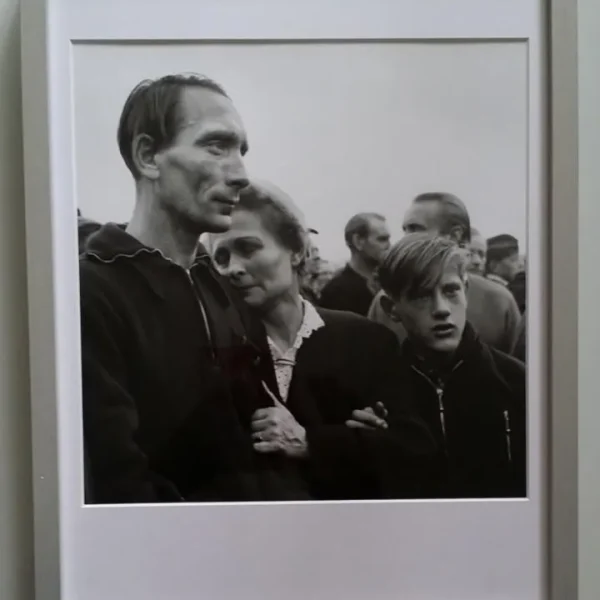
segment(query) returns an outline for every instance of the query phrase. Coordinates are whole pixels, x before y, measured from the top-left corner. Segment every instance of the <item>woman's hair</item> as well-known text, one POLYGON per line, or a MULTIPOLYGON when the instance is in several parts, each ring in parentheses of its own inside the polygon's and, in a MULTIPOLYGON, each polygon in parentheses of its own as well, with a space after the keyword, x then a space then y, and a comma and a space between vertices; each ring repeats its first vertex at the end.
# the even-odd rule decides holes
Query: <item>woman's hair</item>
POLYGON ((265 227, 282 247, 303 257, 297 271, 302 273, 309 249, 309 238, 308 229, 305 224, 303 215, 288 194, 270 182, 254 180, 240 192, 240 200, 235 210, 244 210, 258 215, 265 227))
POLYGON ((465 279, 468 263, 468 256, 466 251, 450 238, 423 233, 412 233, 406 235, 389 250, 379 268, 378 277, 380 285, 389 296, 398 298, 406 294, 410 297, 435 286, 445 271, 450 266, 454 266, 457 270, 460 277, 465 279))

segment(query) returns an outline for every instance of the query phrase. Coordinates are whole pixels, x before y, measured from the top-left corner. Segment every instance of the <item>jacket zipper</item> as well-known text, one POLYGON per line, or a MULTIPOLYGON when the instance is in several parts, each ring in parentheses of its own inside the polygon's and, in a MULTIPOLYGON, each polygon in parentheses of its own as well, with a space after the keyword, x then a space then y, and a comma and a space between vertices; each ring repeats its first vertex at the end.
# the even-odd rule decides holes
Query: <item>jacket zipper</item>
MULTIPOLYGON (((427 381, 435 391, 437 396, 438 401, 439 417, 445 443, 447 440, 445 408, 443 399, 444 393, 444 387, 441 385, 436 385, 428 376, 413 365, 411 365, 412 369, 427 381)), ((452 369, 451 374, 462 365, 463 361, 459 361, 452 369)))
MULTIPOLYGON (((411 365, 412 369, 427 381, 434 389, 437 394, 440 417, 440 422, 445 442, 446 440, 446 432, 445 409, 443 401, 444 387, 437 385, 425 374, 413 365, 411 365)), ((512 443, 511 445, 512 432, 510 422, 510 415, 508 409, 503 412, 507 456, 509 463, 512 463, 512 443)), ((451 372, 451 374, 461 365, 463 361, 459 361, 454 367, 451 372)))
POLYGON ((509 462, 512 463, 511 435, 511 431, 509 411, 505 409, 504 414, 505 432, 506 440, 507 454, 509 462))
POLYGON ((198 291, 195 283, 191 274, 189 270, 185 270, 186 274, 190 283, 192 291, 199 307, 202 317, 209 344, 212 359, 216 361, 216 353, 214 348, 212 334, 211 332, 207 314, 206 309, 198 291))
POLYGON ((445 409, 443 401, 443 394, 444 390, 440 387, 436 387, 436 391, 438 398, 439 409, 440 417, 440 421, 444 438, 446 440, 446 434, 445 413, 445 409))

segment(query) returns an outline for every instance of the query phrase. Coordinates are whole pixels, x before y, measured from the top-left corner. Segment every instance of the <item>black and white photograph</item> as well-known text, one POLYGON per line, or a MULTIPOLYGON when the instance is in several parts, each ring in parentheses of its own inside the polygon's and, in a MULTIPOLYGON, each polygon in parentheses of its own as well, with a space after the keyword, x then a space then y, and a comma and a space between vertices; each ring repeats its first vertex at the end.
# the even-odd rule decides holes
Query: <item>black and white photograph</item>
POLYGON ((81 47, 75 55, 73 88, 79 263, 85 504, 261 502, 523 498, 527 496, 526 314, 527 307, 527 61, 521 44, 328 43, 234 44, 157 46, 154 50, 81 47))
POLYGON ((576 363, 571 360, 573 312, 561 310, 574 289, 576 209, 566 203, 576 179, 560 162, 572 160, 568 151, 554 152, 575 117, 562 104, 555 72, 569 73, 562 62, 547 63, 548 31, 543 0, 503 0, 499 2, 424 0, 308 0, 291 4, 270 0, 133 0, 96 3, 83 0, 35 0, 22 6, 28 44, 23 50, 28 286, 36 586, 57 598, 150 600, 212 598, 281 599, 382 598, 544 600, 549 578, 573 544, 562 544, 570 511, 564 490, 575 477, 565 453, 573 428, 576 363))

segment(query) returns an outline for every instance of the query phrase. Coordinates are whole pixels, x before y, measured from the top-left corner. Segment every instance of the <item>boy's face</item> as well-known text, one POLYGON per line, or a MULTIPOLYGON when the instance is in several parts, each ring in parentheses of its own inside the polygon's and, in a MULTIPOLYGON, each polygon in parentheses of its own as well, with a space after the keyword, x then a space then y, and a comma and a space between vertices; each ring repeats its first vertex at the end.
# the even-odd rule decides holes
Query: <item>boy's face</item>
POLYGON ((405 293, 399 298, 392 300, 391 308, 392 316, 401 321, 405 328, 409 338, 418 346, 431 351, 445 353, 450 353, 456 350, 461 340, 466 321, 466 310, 467 306, 466 291, 466 281, 462 279, 456 267, 451 265, 441 276, 433 288, 418 290, 411 294, 405 293))

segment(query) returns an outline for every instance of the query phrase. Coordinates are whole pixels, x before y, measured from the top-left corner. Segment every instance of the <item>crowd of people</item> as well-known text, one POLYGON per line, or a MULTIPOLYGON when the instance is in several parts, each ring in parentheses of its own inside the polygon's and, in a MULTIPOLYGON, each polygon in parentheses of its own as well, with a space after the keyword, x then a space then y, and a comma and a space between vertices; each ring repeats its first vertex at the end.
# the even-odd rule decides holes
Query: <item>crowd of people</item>
POLYGON ((525 267, 515 237, 505 234, 486 240, 472 227, 465 203, 450 193, 424 193, 413 200, 403 220, 404 236, 392 242, 385 216, 364 212, 351 218, 343 232, 350 260, 339 270, 320 256, 317 229, 309 227, 297 203, 273 182, 253 179, 243 160, 250 147, 243 121, 226 91, 215 80, 195 75, 170 75, 139 83, 127 97, 118 126, 118 148, 135 182, 135 208, 126 223, 97 223, 78 213, 79 227, 84 453, 86 503, 134 503, 522 497, 526 495, 525 267))
MULTIPOLYGON (((449 237, 469 253, 467 298, 467 316, 482 340, 502 352, 513 355, 525 363, 525 338, 526 274, 524 257, 520 253, 519 242, 513 235, 502 234, 486 239, 471 225, 467 208, 459 198, 450 193, 424 193, 415 198, 406 213, 402 229, 406 234, 420 232, 449 237)), ((379 265, 390 248, 390 237, 385 216, 373 213, 362 213, 352 217, 345 227, 345 239, 350 255, 349 261, 342 269, 332 270, 330 263, 322 259, 318 247, 313 239, 309 239, 309 267, 302 281, 302 292, 311 302, 324 308, 350 311, 386 325, 395 332, 401 343, 406 339, 406 331, 401 322, 393 321, 381 307, 381 299, 385 294, 378 282, 379 265)))

